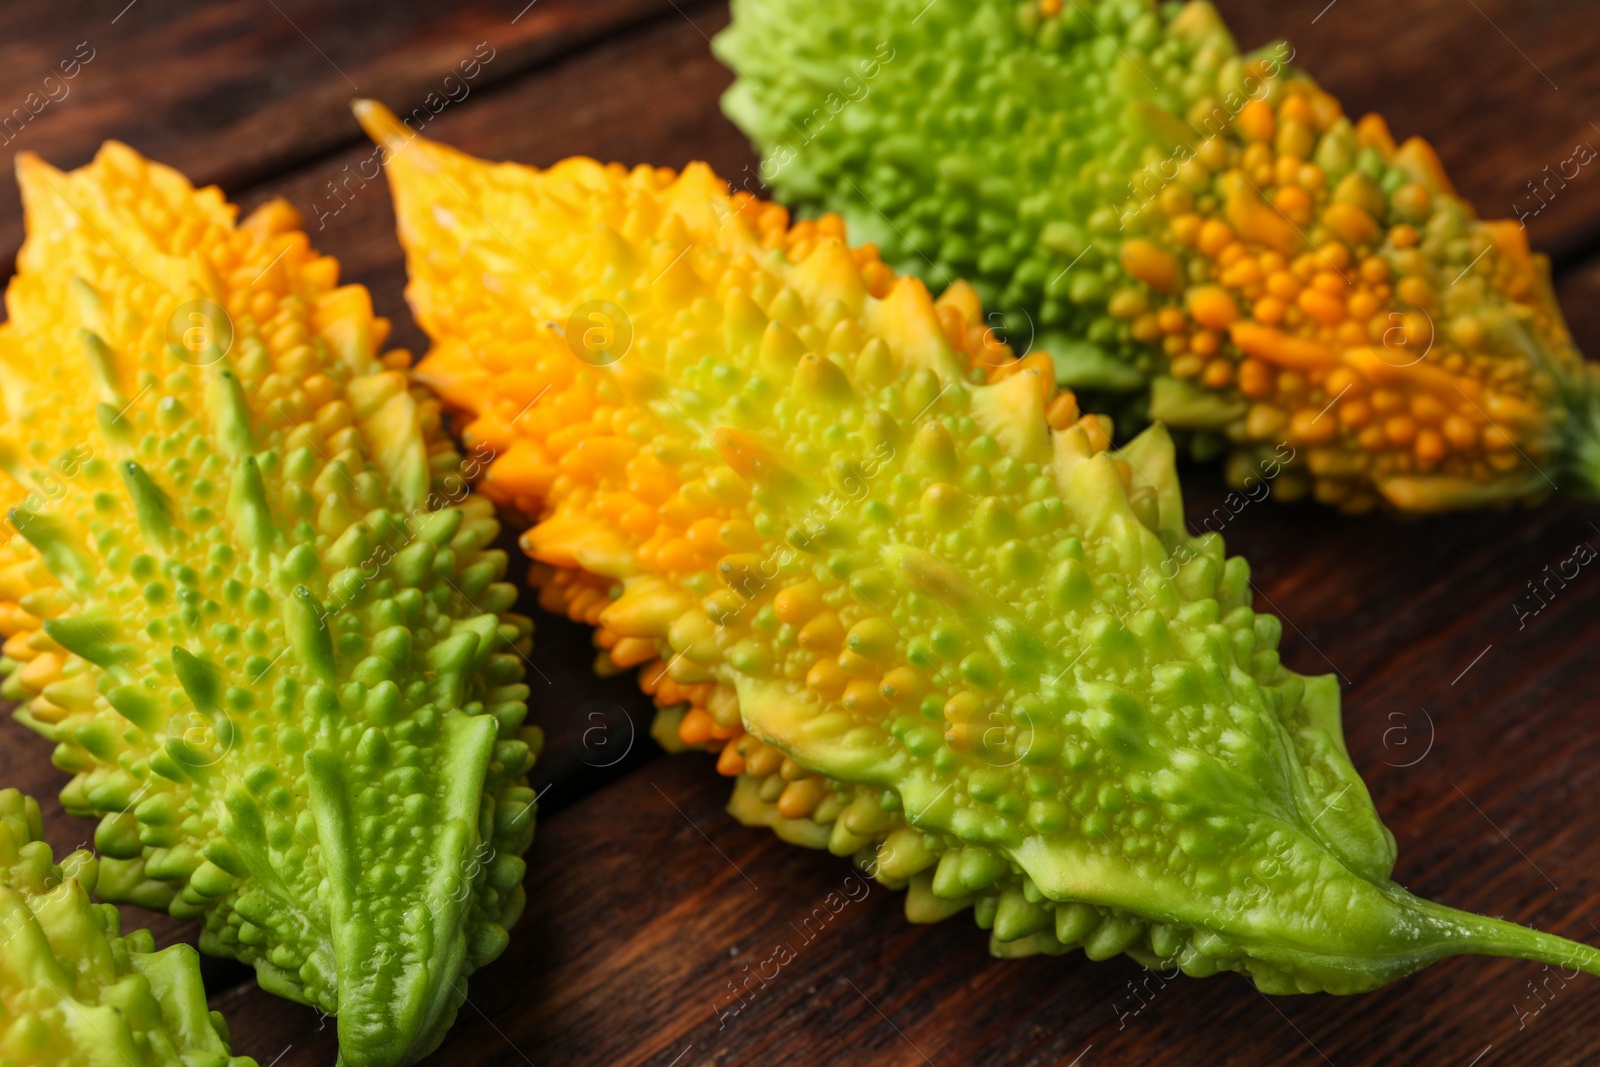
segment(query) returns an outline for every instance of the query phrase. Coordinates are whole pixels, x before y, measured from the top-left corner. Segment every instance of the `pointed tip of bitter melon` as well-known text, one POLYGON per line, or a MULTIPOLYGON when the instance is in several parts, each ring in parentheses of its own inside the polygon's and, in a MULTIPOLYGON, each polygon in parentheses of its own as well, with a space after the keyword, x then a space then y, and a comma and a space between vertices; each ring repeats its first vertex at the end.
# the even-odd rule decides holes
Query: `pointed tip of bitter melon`
POLYGON ((718 184, 702 166, 676 171, 568 160, 543 170, 477 161, 417 139, 388 168, 411 272, 409 295, 435 344, 421 366, 466 417, 464 437, 497 450, 481 485, 499 502, 538 521, 522 537, 546 606, 597 626, 602 669, 638 668, 677 742, 718 751, 718 771, 738 780, 731 811, 790 840, 854 857, 887 884, 907 888, 907 915, 926 922, 970 908, 1003 955, 1082 949, 1095 960, 1123 952, 1200 975, 1239 970, 1270 992, 1368 990, 1451 952, 1587 952, 1413 903, 1391 879, 1396 850, 1342 744, 1337 680, 1300 676, 1279 663, 1280 620, 1253 611, 1248 567, 1214 535, 1188 535, 1170 436, 1157 426, 1112 452, 1110 419, 1080 413, 1043 352, 1016 359, 987 326, 974 288, 957 283, 936 300, 918 280, 894 275, 869 247, 849 248, 838 216, 790 223, 786 211, 718 184))
POLYGON ((103 861, 87 851, 75 852, 57 864, 42 837, 37 802, 13 789, 0 790, 0 929, 4 930, 4 951, 0 953, 0 1008, 7 1023, 0 1037, 0 1059, 12 1064, 127 1064, 136 1067, 189 1067, 202 1063, 225 1067, 257 1067, 253 1058, 232 1056, 223 1019, 208 1010, 195 950, 183 944, 156 951, 149 930, 121 933, 121 918, 115 906, 91 902, 103 861))
POLYGON ((100 894, 202 920, 201 949, 253 964, 264 987, 338 1015, 342 1061, 352 1067, 408 1064, 438 1045, 465 995, 465 975, 499 954, 524 905, 521 857, 532 837, 533 795, 524 782, 538 739, 524 724, 528 691, 521 681, 532 622, 515 613, 491 505, 465 491, 484 454, 463 457, 441 430, 440 402, 410 376, 405 352, 380 353, 388 327, 360 286, 339 286, 337 263, 312 251, 292 207, 276 200, 237 224, 225 198, 111 143, 86 167, 70 173, 22 160, 28 231, 0 333, 0 385, 8 418, 0 500, 17 535, 0 545, 0 630, 18 719, 55 742, 55 764, 74 775, 62 796, 68 811, 99 818, 100 894))
POLYGON ((1196 454, 1228 452, 1227 478, 1245 489, 1267 481, 1283 500, 1307 494, 1351 512, 1384 505, 1414 512, 1499 505, 1596 485, 1596 466, 1572 423, 1590 424, 1600 387, 1573 342, 1550 285, 1548 259, 1529 250, 1525 222, 1542 205, 1529 196, 1514 220, 1482 220, 1454 189, 1434 148, 1418 137, 1398 144, 1380 116, 1346 116, 1338 100, 1296 67, 1287 42, 1242 54, 1212 4, 1138 0, 1086 10, 1059 0, 983 0, 948 7, 910 0, 822 7, 799 0, 744 0, 713 48, 737 74, 723 107, 764 156, 759 173, 788 204, 842 213, 856 236, 878 241, 887 260, 928 279, 968 276, 1015 335, 1071 339, 1055 363, 1063 385, 1125 394, 1117 402, 1194 434, 1196 454), (839 116, 839 85, 861 86, 839 116))
POLYGON ((392 111, 378 101, 363 98, 352 101, 351 108, 363 129, 375 142, 391 147, 399 147, 411 138, 411 133, 392 111))

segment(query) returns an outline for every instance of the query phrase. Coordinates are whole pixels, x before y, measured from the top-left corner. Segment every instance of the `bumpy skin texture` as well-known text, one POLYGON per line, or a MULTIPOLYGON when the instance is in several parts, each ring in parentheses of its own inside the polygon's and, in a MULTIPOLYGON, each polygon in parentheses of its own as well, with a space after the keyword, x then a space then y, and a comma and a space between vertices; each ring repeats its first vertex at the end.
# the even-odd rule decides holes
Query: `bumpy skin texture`
POLYGON ((25 155, 18 166, 29 228, 0 336, 0 394, 5 402, 0 489, 13 529, 0 572, 7 697, 22 701, 17 718, 56 743, 55 764, 75 776, 62 795, 68 811, 100 816, 101 895, 204 919, 201 949, 253 963, 263 987, 337 1015, 343 1063, 406 1064, 437 1045, 465 995, 465 974, 500 953, 523 904, 521 855, 532 837, 533 795, 523 782, 539 739, 522 728, 528 691, 521 681, 530 620, 505 613, 515 599, 502 552, 485 549, 499 528, 489 502, 466 497, 462 474, 474 472, 439 430, 438 401, 408 378, 406 352, 376 357, 386 329, 361 286, 337 286, 337 263, 311 251, 292 208, 274 201, 239 225, 217 189, 194 190, 181 175, 109 143, 89 166, 68 175, 25 155))
POLYGON ((1383 501, 1406 510, 1434 510, 1537 497, 1554 488, 1600 488, 1595 372, 1575 350, 1550 288, 1547 259, 1533 254, 1517 221, 1482 222, 1454 192, 1431 146, 1415 137, 1398 147, 1378 115, 1351 123, 1334 98, 1293 67, 1287 44, 1242 57, 1210 3, 1159 4, 1152 0, 963 0, 958 3, 735 0, 733 21, 714 47, 739 76, 723 104, 764 155, 747 188, 769 183, 782 200, 841 213, 855 239, 877 241, 889 262, 938 283, 965 276, 1002 312, 1014 343, 1034 337, 1054 354, 1063 385, 1136 395, 1121 407, 1196 432, 1201 455, 1228 448, 1231 481, 1259 478, 1286 442, 1296 453, 1295 469, 1276 486, 1286 499, 1305 493, 1352 511, 1383 501))
POLYGON ((230 1056, 228 1031, 220 1014, 208 1012, 195 949, 182 944, 157 952, 149 930, 120 934, 120 916, 114 905, 92 903, 100 861, 87 851, 75 852, 58 865, 42 835, 38 804, 14 789, 0 790, 0 1067, 257 1067, 253 1058, 230 1056))
POLYGON ((484 491, 537 521, 521 541, 577 616, 597 613, 614 664, 661 656, 673 686, 700 688, 705 704, 678 720, 680 740, 723 745, 720 767, 739 778, 730 810, 789 839, 854 856, 886 883, 908 887, 907 915, 929 921, 972 906, 1000 953, 1057 952, 1080 945, 1095 959, 1124 951, 1198 975, 1236 969, 1270 992, 1367 990, 1446 954, 1501 951, 1597 969, 1593 949, 1416 900, 1389 879, 1395 850, 1342 746, 1336 682, 1297 675, 1278 663, 1279 620, 1251 611, 1247 565, 1224 557, 1220 537, 1186 535, 1170 439, 1155 426, 1118 453, 1105 451, 1109 428, 1055 389, 1044 355, 1016 362, 986 333, 972 288, 958 285, 939 299, 841 240, 838 218, 788 227, 784 209, 735 196, 702 164, 676 173, 569 159, 545 171, 481 162, 411 135, 374 104, 361 117, 386 150, 418 319, 436 342, 418 372, 467 413, 466 439, 496 448, 484 491))

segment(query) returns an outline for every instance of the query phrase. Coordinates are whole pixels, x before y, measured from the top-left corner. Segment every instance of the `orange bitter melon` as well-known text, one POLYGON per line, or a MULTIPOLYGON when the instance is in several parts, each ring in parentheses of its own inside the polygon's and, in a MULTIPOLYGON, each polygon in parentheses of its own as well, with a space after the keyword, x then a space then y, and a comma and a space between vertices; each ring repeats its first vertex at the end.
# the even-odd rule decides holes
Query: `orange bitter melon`
POLYGON ((931 281, 968 277, 1020 344, 1033 338, 1055 355, 1060 381, 1192 433, 1198 453, 1229 452, 1228 475, 1237 485, 1292 448, 1293 468, 1275 484, 1285 499, 1306 492, 1350 511, 1385 503, 1406 510, 1440 510, 1600 489, 1600 391, 1595 370, 1577 352, 1553 295, 1546 257, 1533 254, 1518 220, 1482 220, 1454 189, 1433 148, 1417 137, 1398 144, 1379 115, 1354 120, 1300 68, 1286 42, 1242 55, 1210 2, 986 0, 968 3, 734 0, 732 23, 714 46, 739 76, 723 104, 764 156, 748 181, 803 209, 840 212, 855 238, 877 241, 888 261, 931 281))

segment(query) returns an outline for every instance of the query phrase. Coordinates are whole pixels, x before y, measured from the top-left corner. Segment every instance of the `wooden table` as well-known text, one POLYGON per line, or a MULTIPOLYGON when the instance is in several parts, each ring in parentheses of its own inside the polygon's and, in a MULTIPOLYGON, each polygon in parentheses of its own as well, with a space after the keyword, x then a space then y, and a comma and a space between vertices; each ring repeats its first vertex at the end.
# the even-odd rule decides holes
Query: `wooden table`
MULTIPOLYGON (((966 916, 932 928, 907 925, 895 895, 873 885, 863 896, 847 864, 739 826, 721 810, 729 788, 705 756, 664 757, 646 737, 650 709, 627 679, 593 680, 587 632, 541 615, 533 713, 552 741, 534 776, 545 796, 527 884, 532 904, 504 957, 476 975, 452 1037, 429 1062, 556 1065, 1019 1064, 1581 1064, 1600 1059, 1600 980, 1561 982, 1535 964, 1467 958, 1449 961, 1376 995, 1267 999, 1237 975, 1162 983, 1125 958, 1092 965, 1081 956, 996 962, 966 916), (730 989, 785 942, 796 957, 758 995, 734 1002, 730 989), (858 895, 810 941, 795 930, 831 891, 858 895), (609 714, 607 745, 581 742, 593 710, 609 714)), ((402 303, 403 269, 386 189, 376 182, 343 203, 329 189, 368 150, 346 106, 358 93, 410 110, 465 58, 486 56, 466 98, 443 109, 428 132, 476 154, 545 165, 572 153, 677 166, 701 158, 731 175, 754 158, 716 103, 730 76, 710 58, 706 39, 726 23, 724 4, 675 0, 473 0, 469 2, 61 0, 0 8, 0 114, 23 103, 61 61, 90 54, 67 89, 0 146, 75 167, 111 136, 222 187, 247 207, 284 195, 304 213, 315 242, 369 288, 403 346, 424 346, 402 303)), ((1284 660, 1301 671, 1341 675, 1349 747, 1401 849, 1397 877, 1416 893, 1590 941, 1600 940, 1600 747, 1594 662, 1600 635, 1600 573, 1583 572, 1538 615, 1521 621, 1512 606, 1543 569, 1600 540, 1600 507, 1563 501, 1531 510, 1430 519, 1343 518, 1309 505, 1251 504, 1226 527, 1230 548, 1253 562, 1260 606, 1285 618, 1284 660)), ((1298 0, 1277 6, 1218 0, 1245 47, 1290 36, 1302 63, 1357 112, 1382 109, 1398 135, 1423 134, 1437 145, 1459 187, 1486 215, 1509 216, 1529 182, 1600 137, 1600 13, 1589 0, 1298 0)), ((1529 224, 1535 244, 1553 255, 1564 305, 1581 347, 1600 354, 1600 170, 1587 169, 1529 224)), ((207 961, 213 1004, 228 1014, 239 1051, 275 1067, 333 1063, 333 1025, 308 1009, 263 994, 239 964, 207 961)), ((64 778, 48 766, 49 745, 7 720, 0 727, 0 780, 52 799, 64 778)), ((1208 514, 1225 491, 1214 469, 1186 473, 1192 516, 1208 514)), ((51 841, 69 850, 92 832, 46 799, 51 841)), ((18 203, 0 196, 0 254, 21 241, 18 203)), ((193 934, 183 923, 131 910, 166 942, 193 934)))

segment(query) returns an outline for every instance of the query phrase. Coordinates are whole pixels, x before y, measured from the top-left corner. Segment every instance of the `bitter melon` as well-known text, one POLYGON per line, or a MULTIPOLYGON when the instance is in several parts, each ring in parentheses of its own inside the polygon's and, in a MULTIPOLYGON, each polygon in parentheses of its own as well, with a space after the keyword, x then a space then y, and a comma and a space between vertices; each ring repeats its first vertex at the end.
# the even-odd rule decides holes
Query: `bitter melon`
POLYGON ((377 353, 387 331, 361 286, 338 286, 338 264, 313 252, 289 205, 274 200, 240 223, 217 189, 196 190, 179 174, 112 142, 85 168, 65 174, 24 153, 18 161, 28 229, 0 335, 0 499, 10 511, 10 540, 0 551, 0 610, 7 697, 21 702, 17 718, 55 743, 54 763, 75 775, 61 796, 68 811, 99 816, 100 894, 205 921, 199 947, 253 964, 262 987, 336 1015, 344 1064, 408 1064, 437 1045, 466 995, 465 974, 499 954, 524 903, 521 858, 532 836, 533 795, 523 782, 539 739, 522 728, 528 691, 521 681, 531 621, 515 614, 491 505, 466 496, 462 475, 473 471, 439 429, 438 401, 408 378, 406 352, 377 353))
POLYGON ((120 916, 115 906, 91 902, 100 863, 89 851, 76 851, 57 864, 42 834, 38 804, 14 789, 0 790, 0 1064, 21 1067, 256 1067, 256 1060, 230 1055, 228 1030, 220 1013, 208 1012, 195 949, 181 944, 157 952, 149 930, 120 934, 120 916))
POLYGON ((1275 482, 1282 498, 1305 493, 1352 511, 1383 501, 1405 510, 1434 510, 1600 490, 1600 393, 1595 372, 1576 351, 1553 295, 1546 257, 1532 254, 1520 221, 1480 221, 1453 188, 1433 148, 1417 137, 1398 145, 1378 115, 1351 122, 1336 99, 1293 65, 1294 50, 1282 43, 1242 56, 1212 4, 1124 0, 887 1, 734 0, 732 25, 715 40, 716 52, 740 75, 723 104, 764 155, 745 182, 808 209, 840 212, 855 239, 877 241, 889 261, 932 282, 968 277, 1018 345, 1035 337, 1054 354, 1062 384, 1136 395, 1122 405, 1195 432, 1201 453, 1229 450, 1228 477, 1242 485, 1291 449, 1294 468, 1275 482))
POLYGON ((1396 851, 1343 747, 1336 680, 1293 673, 1278 662, 1279 619, 1252 611, 1248 565, 1225 557, 1220 536, 1186 533, 1171 440, 1159 426, 1108 452, 1109 427, 1057 389, 1043 353, 1014 361, 985 328, 972 287, 956 284, 939 297, 842 240, 837 216, 789 225, 783 208, 734 194, 701 163, 678 172, 570 159, 545 170, 485 163, 415 136, 374 103, 358 112, 383 149, 411 274, 408 297, 435 345, 417 372, 464 414, 466 440, 495 451, 483 491, 534 522, 521 541, 571 615, 598 622, 608 669, 647 663, 648 687, 669 695, 657 735, 720 749, 719 770, 738 777, 730 810, 791 840, 855 857, 885 883, 907 887, 907 916, 931 921, 971 907, 1002 955, 1082 948, 1095 959, 1122 952, 1198 975, 1239 970, 1268 992, 1368 990, 1444 956, 1473 952, 1532 957, 1600 973, 1595 949, 1413 898, 1390 878, 1396 851))

